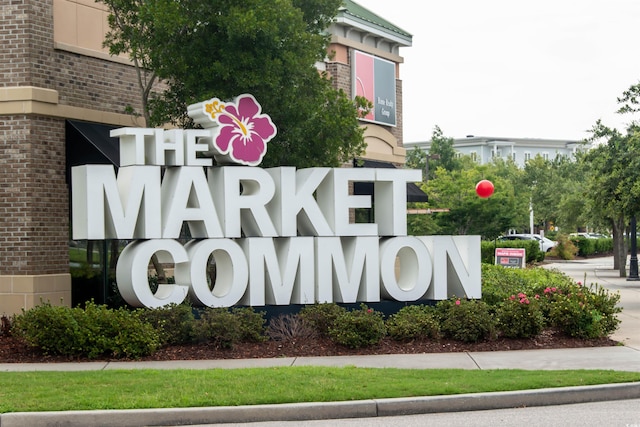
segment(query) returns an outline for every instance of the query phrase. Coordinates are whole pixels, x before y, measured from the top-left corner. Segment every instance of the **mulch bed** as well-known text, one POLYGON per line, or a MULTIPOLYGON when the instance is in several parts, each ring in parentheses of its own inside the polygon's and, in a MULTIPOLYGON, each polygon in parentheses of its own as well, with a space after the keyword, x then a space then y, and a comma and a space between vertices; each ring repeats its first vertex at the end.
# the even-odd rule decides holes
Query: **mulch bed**
MULTIPOLYGON (((172 360, 203 360, 318 356, 439 353, 494 351, 596 347, 619 345, 616 341, 606 338, 591 340, 585 340, 568 337, 552 329, 548 329, 533 339, 510 339, 502 338, 476 343, 465 343, 447 339, 434 340, 426 339, 407 342, 399 342, 386 337, 378 345, 356 349, 351 349, 334 343, 327 339, 319 338, 309 338, 281 341, 268 341, 261 343, 241 343, 229 349, 216 347, 209 344, 196 344, 166 347, 159 350, 153 355, 139 359, 155 361, 172 360)), ((0 335, 0 363, 31 363, 78 362, 89 361, 89 359, 47 355, 17 339, 6 335, 0 335)), ((106 361, 116 359, 104 357, 92 360, 106 361)))

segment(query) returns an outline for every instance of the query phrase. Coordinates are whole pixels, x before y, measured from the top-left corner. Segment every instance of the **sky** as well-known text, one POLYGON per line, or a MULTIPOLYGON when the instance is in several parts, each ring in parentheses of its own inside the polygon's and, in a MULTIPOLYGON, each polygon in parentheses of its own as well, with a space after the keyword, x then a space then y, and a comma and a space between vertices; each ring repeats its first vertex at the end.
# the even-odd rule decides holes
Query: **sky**
POLYGON ((539 0, 532 2, 505 0, 355 0, 359 4, 413 35, 412 46, 399 49, 404 62, 400 67, 400 78, 403 82, 403 142, 428 141, 437 125, 446 137, 462 138, 468 135, 499 137, 579 140, 589 137, 589 131, 599 119, 607 126, 624 131, 628 122, 639 117, 617 114, 618 98, 631 86, 640 82, 640 0, 539 0))

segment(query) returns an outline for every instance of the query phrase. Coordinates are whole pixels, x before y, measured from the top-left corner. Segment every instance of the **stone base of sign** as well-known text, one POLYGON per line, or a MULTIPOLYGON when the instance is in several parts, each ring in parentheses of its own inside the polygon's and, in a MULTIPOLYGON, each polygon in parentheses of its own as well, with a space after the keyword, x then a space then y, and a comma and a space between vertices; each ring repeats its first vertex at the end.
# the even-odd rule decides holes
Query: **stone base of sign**
POLYGON ((71 306, 71 276, 67 273, 62 274, 34 275, 0 275, 0 315, 5 315, 9 316, 21 313, 22 309, 27 310, 43 302, 48 302, 54 305, 58 305, 71 306))

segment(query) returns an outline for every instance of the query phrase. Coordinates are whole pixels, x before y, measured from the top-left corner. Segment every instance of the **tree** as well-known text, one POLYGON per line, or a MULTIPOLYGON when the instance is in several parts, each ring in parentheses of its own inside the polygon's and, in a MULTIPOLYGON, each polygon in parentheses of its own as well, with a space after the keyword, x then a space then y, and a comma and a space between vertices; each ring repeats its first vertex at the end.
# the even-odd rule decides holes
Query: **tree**
POLYGON ((557 164, 558 170, 559 190, 557 194, 556 209, 557 211, 555 215, 556 223, 561 230, 577 230, 581 227, 588 226, 592 228, 603 228, 603 223, 597 216, 588 214, 588 205, 585 197, 586 187, 586 180, 590 172, 584 168, 585 164, 578 159, 577 161, 562 161, 557 164))
POLYGON ((625 134, 605 126, 599 120, 592 130, 593 139, 606 139, 606 143, 599 144, 584 157, 591 172, 589 179, 587 195, 593 207, 611 220, 613 231, 614 245, 616 261, 621 277, 626 277, 626 246, 624 242, 624 234, 625 220, 636 214, 640 211, 640 131, 635 125, 631 125, 625 134))
POLYGON ((453 138, 445 137, 441 129, 436 125, 433 131, 431 141, 431 145, 428 153, 417 147, 407 153, 405 164, 406 168, 419 169, 429 173, 427 180, 433 178, 436 167, 444 167, 446 170, 451 171, 460 167, 460 163, 457 158, 457 154, 454 148, 454 142, 453 138), (428 168, 426 167, 428 161, 428 168))
POLYGON ((433 156, 437 156, 434 166, 440 166, 448 171, 452 171, 460 167, 456 151, 454 148, 454 139, 450 137, 445 137, 440 127, 436 125, 432 134, 431 145, 429 154, 433 156))
POLYGON ((449 212, 434 214, 440 233, 447 234, 478 234, 487 239, 493 239, 508 230, 526 222, 528 209, 526 200, 515 192, 511 176, 521 173, 513 163, 501 162, 485 165, 478 165, 468 159, 465 168, 449 171, 442 167, 437 168, 434 179, 428 181, 426 187, 430 198, 429 205, 444 208, 449 208, 449 212), (478 197, 475 191, 475 185, 482 179, 489 179, 495 185, 495 193, 490 197, 485 199, 478 197))
POLYGON ((166 84, 167 90, 147 101, 150 124, 155 126, 170 123, 183 127, 193 125, 186 114, 186 105, 214 97, 225 100, 243 93, 253 94, 278 127, 278 135, 270 142, 263 166, 292 165, 300 167, 321 166, 336 166, 362 154, 364 150, 363 131, 358 122, 359 107, 369 107, 360 100, 352 101, 344 91, 333 88, 330 78, 316 69, 315 63, 325 60, 329 38, 323 31, 337 13, 342 0, 236 0, 176 2, 172 0, 100 0, 109 6, 112 15, 107 43, 112 54, 129 53, 136 65, 153 73, 166 84))

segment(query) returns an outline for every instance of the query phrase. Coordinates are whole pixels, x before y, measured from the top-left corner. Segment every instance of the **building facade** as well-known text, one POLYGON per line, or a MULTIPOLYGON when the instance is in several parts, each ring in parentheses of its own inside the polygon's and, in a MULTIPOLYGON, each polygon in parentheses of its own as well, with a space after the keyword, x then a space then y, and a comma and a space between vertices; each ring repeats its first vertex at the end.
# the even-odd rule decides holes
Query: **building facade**
POLYGON ((403 61, 399 48, 411 46, 412 38, 410 34, 364 8, 353 1, 347 0, 339 12, 335 21, 328 30, 331 35, 331 43, 329 47, 329 57, 324 65, 338 87, 352 96, 358 95, 364 96, 374 104, 374 113, 380 112, 379 116, 369 115, 365 121, 365 140, 367 144, 366 159, 388 162, 398 165, 404 164, 406 151, 403 147, 402 98, 402 82, 400 78, 400 65, 403 61), (391 103, 392 114, 385 117, 382 103, 386 106, 391 103), (362 62, 362 73, 355 67, 362 62), (370 70, 381 72, 371 76, 370 70), (363 90, 363 86, 367 86, 367 78, 371 79, 367 88, 363 90), (377 92, 385 94, 380 96, 377 92))
MULTIPOLYGON (((70 262, 70 220, 69 171, 71 166, 83 163, 112 163, 118 166, 118 150, 108 134, 110 128, 142 126, 136 117, 125 113, 126 107, 141 110, 134 69, 126 58, 113 57, 101 46, 108 29, 106 7, 91 0, 26 0, 19 2, 4 2, 0 9, 3 24, 0 28, 0 69, 0 214, 0 315, 10 315, 48 300, 53 304, 72 305, 90 297, 105 303, 109 278, 106 272, 111 261, 107 242, 95 242, 98 247, 94 258, 93 242, 71 242, 89 253, 86 265, 79 267, 70 262)), ((402 145, 402 84, 399 74, 399 47, 411 46, 411 35, 396 27, 351 1, 346 1, 331 29, 332 41, 327 61, 317 66, 327 70, 337 86, 355 94, 353 62, 357 51, 376 68, 381 61, 385 70, 393 69, 390 82, 380 83, 384 89, 382 116, 366 119, 367 158, 399 165, 403 163, 405 151, 402 145), (393 101, 387 88, 393 87, 393 101)))
MULTIPOLYGON (((453 147, 460 156, 469 156, 480 164, 486 164, 498 158, 514 161, 520 167, 524 167, 527 161, 539 155, 546 160, 552 160, 558 157, 565 157, 573 160, 577 152, 588 150, 590 145, 582 141, 574 140, 494 137, 468 136, 464 138, 454 139, 453 147)), ((431 140, 421 142, 409 142, 405 144, 406 149, 420 148, 428 153, 431 147, 431 140)))

